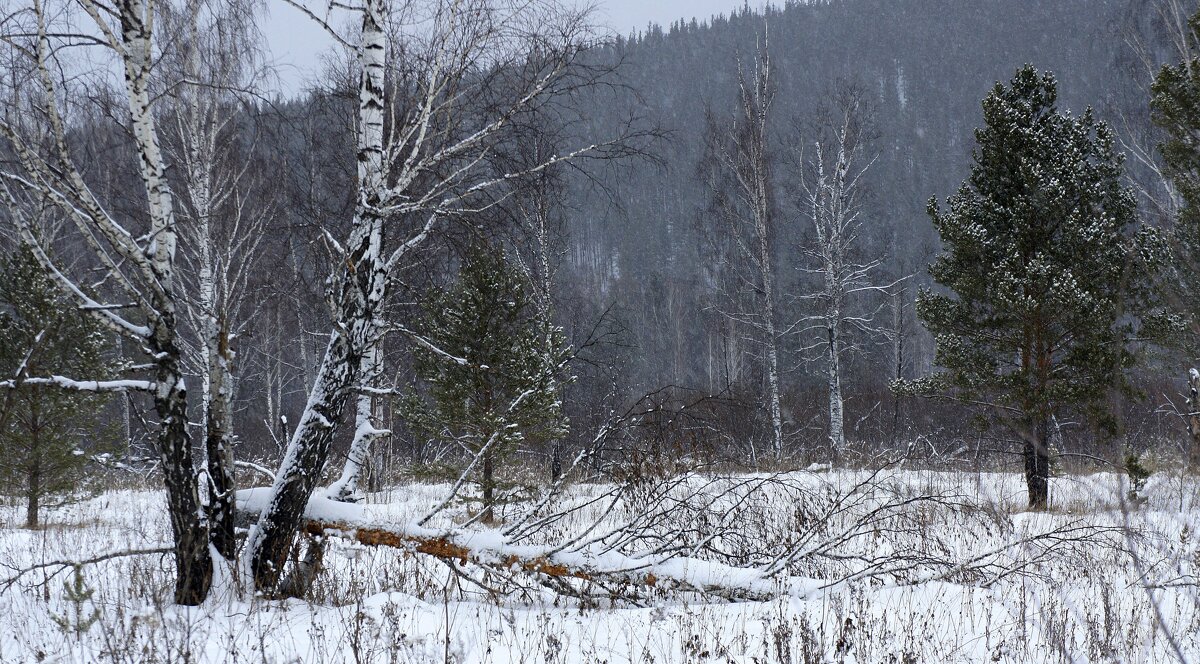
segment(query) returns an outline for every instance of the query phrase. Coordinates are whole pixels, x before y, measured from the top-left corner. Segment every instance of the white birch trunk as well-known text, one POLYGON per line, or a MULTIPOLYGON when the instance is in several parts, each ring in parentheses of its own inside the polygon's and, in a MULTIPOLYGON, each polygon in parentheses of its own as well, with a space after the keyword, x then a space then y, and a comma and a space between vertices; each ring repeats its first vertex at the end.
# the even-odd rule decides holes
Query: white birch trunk
POLYGON ((126 85, 133 135, 140 161, 140 171, 148 201, 151 240, 146 250, 150 268, 162 289, 154 291, 152 306, 157 315, 152 318, 149 346, 156 360, 154 403, 161 422, 159 441, 175 548, 177 577, 176 601, 183 604, 198 604, 207 594, 211 583, 212 567, 205 524, 200 515, 197 481, 193 468, 191 445, 187 427, 187 400, 180 349, 177 344, 174 267, 177 234, 172 195, 164 175, 165 167, 152 114, 149 90, 150 61, 152 56, 150 26, 153 20, 153 6, 141 0, 122 0, 119 5, 126 85))
POLYGON ((765 56, 756 73, 753 99, 746 99, 746 114, 755 124, 747 145, 751 160, 753 189, 750 195, 758 244, 757 266, 761 287, 764 324, 764 342, 767 355, 768 403, 772 429, 772 451, 776 461, 782 460, 784 452, 779 361, 779 338, 776 320, 776 306, 772 255, 771 198, 768 156, 768 113, 772 96, 769 59, 765 56))
POLYGON ((775 461, 781 461, 784 455, 782 414, 781 409, 781 391, 779 365, 778 333, 775 320, 775 306, 773 276, 770 257, 770 249, 764 236, 762 243, 762 265, 763 301, 765 324, 765 341, 767 353, 768 387, 769 409, 772 427, 772 449, 775 461))
MULTIPOLYGON (((339 479, 329 486, 326 492, 329 497, 344 502, 354 502, 360 489, 359 484, 371 454, 373 445, 390 434, 389 430, 378 428, 375 424, 379 417, 374 404, 378 398, 365 389, 356 396, 356 415, 354 436, 351 443, 346 461, 339 479)), ((377 340, 363 356, 360 381, 365 388, 377 387, 382 368, 382 355, 380 345, 377 340)))
POLYGON ((328 456, 336 423, 340 418, 350 391, 360 377, 363 357, 377 340, 379 311, 385 294, 386 277, 382 251, 382 220, 378 212, 383 188, 384 70, 387 42, 383 28, 387 3, 383 0, 365 0, 359 54, 360 65, 358 147, 358 197, 354 222, 342 269, 331 295, 335 326, 305 408, 292 436, 272 488, 270 501, 247 540, 244 556, 257 589, 271 589, 277 585, 306 505, 328 456))
POLYGON ((845 437, 843 417, 843 403, 841 379, 840 356, 841 351, 838 326, 831 322, 827 328, 828 338, 828 388, 830 428, 829 433, 833 457, 835 461, 839 460, 845 445, 845 437))

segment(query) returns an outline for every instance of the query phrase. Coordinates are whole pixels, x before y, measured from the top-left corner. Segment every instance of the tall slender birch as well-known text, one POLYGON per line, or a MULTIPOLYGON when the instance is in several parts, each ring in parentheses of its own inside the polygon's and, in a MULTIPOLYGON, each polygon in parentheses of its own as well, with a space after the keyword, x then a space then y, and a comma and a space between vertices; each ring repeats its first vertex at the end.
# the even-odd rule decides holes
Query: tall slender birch
POLYGON ((719 310, 749 336, 750 341, 762 349, 766 387, 764 398, 770 422, 772 455, 777 462, 784 456, 784 436, 781 404, 780 333, 777 318, 778 298, 773 254, 776 230, 775 188, 772 180, 773 158, 769 145, 771 107, 775 92, 768 46, 765 39, 754 57, 754 67, 748 78, 740 62, 738 69, 738 105, 732 118, 710 118, 707 177, 713 200, 711 212, 718 226, 717 241, 726 247, 728 263, 722 266, 726 270, 724 287, 726 303, 719 310))
MULTIPOLYGON (((334 433, 349 398, 362 390, 364 359, 386 328, 382 315, 388 274, 429 238, 436 225, 447 218, 462 218, 490 207, 525 173, 621 144, 621 138, 564 151, 522 172, 498 172, 490 167, 489 155, 514 124, 535 113, 545 101, 594 79, 574 75, 589 27, 584 15, 547 0, 507 5, 478 0, 440 0, 414 1, 364 0, 348 8, 360 17, 360 30, 345 38, 327 22, 322 24, 336 41, 356 52, 359 77, 356 143, 356 202, 349 236, 344 243, 327 234, 339 253, 329 295, 334 326, 306 405, 289 442, 266 508, 250 534, 243 556, 259 589, 275 588, 308 500, 325 467, 334 433), (403 39, 404 58, 393 57, 392 39, 403 39), (385 247, 385 229, 392 242, 385 247), (389 37, 388 30, 406 32, 389 37)), ((317 20, 318 14, 295 0, 286 0, 317 20)), ((347 10, 346 3, 334 2, 329 11, 347 10)))
POLYGON ((811 222, 812 239, 801 248, 807 263, 800 269, 820 280, 820 288, 800 299, 816 304, 816 312, 802 317, 791 328, 805 337, 811 333, 817 340, 802 348, 802 352, 820 348, 826 369, 829 422, 829 439, 833 458, 838 460, 846 444, 843 389, 843 354, 855 347, 849 334, 883 334, 874 325, 874 317, 883 300, 874 310, 867 306, 854 307, 855 301, 871 293, 885 294, 890 286, 876 283, 873 278, 881 260, 856 261, 862 218, 862 181, 872 164, 864 146, 869 139, 861 91, 848 87, 836 96, 834 108, 826 121, 821 123, 801 186, 804 200, 802 204, 811 222))
POLYGON ((253 172, 252 146, 243 145, 243 130, 237 122, 246 109, 238 94, 252 86, 254 74, 254 10, 250 2, 212 4, 203 0, 189 0, 179 16, 166 12, 164 17, 182 38, 164 60, 168 77, 181 83, 167 86, 172 107, 164 137, 167 150, 179 172, 181 272, 190 295, 184 302, 185 318, 197 337, 190 369, 200 376, 201 427, 205 444, 207 505, 213 546, 227 561, 235 558, 234 503, 233 403, 235 374, 233 340, 244 330, 249 318, 246 306, 251 272, 262 241, 270 204, 253 172))

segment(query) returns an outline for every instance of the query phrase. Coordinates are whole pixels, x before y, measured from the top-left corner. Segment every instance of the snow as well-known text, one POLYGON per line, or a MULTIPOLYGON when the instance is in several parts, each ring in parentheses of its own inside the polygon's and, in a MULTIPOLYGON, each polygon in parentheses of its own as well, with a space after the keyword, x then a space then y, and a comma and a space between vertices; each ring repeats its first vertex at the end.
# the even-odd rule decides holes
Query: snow
MULTIPOLYGON (((465 530, 440 530, 422 526, 415 522, 398 523, 371 517, 363 505, 338 501, 330 495, 334 490, 317 490, 307 504, 305 514, 308 519, 341 526, 374 528, 413 538, 443 538, 477 553, 481 559, 497 561, 515 557, 523 560, 544 559, 548 562, 586 571, 592 574, 631 574, 640 579, 651 573, 657 578, 679 581, 697 588, 719 588, 761 595, 807 592, 813 587, 797 579, 787 579, 780 583, 757 570, 738 568, 716 562, 681 556, 654 555, 632 556, 608 551, 598 543, 572 551, 556 551, 554 546, 515 545, 509 542, 502 531, 494 529, 465 530)), ((269 487, 237 491, 236 500, 239 509, 261 514, 269 504, 271 493, 269 487)))
MULTIPOLYGON (((363 507, 352 503, 340 502, 329 497, 322 490, 317 490, 309 500, 306 514, 310 519, 326 521, 335 521, 351 525, 366 525, 363 507)), ((268 486, 236 491, 235 496, 238 509, 261 514, 269 504, 274 492, 268 486)))
MULTIPOLYGON (((1026 513, 1021 478, 1017 474, 911 471, 890 473, 880 485, 901 491, 953 491, 967 503, 915 505, 903 514, 918 523, 924 544, 962 562, 1001 549, 999 563, 1012 571, 1003 575, 961 575, 913 564, 909 572, 869 577, 867 553, 917 553, 919 542, 868 531, 836 548, 850 560, 813 557, 796 565, 792 582, 774 582, 770 601, 732 602, 712 596, 647 588, 635 602, 586 602, 554 595, 532 581, 495 599, 426 556, 332 537, 326 555, 327 569, 309 601, 238 598, 229 578, 205 605, 189 609, 170 605, 172 560, 159 554, 114 559, 83 568, 101 621, 78 638, 65 636, 52 617, 73 615, 62 586, 70 570, 48 580, 39 572, 0 592, 0 661, 161 661, 557 663, 628 662, 1143 662, 1174 661, 1169 634, 1191 661, 1200 658, 1200 599, 1195 586, 1200 555, 1200 483, 1195 478, 1155 473, 1146 486, 1147 504, 1129 513, 1121 509, 1125 478, 1112 473, 1054 478, 1051 512, 1026 513), (1071 525, 1113 529, 1102 547, 1057 540, 1044 547, 1020 543, 1027 536, 1071 525), (829 583, 849 571, 865 575, 829 583), (1151 596, 1139 579, 1157 587, 1151 596)), ((161 491, 113 490, 78 504, 45 510, 46 529, 23 530, 19 504, 0 506, 0 585, 13 568, 131 548, 153 548, 170 541, 161 491)), ((413 524, 449 491, 449 485, 415 484, 369 495, 363 504, 339 503, 318 492, 309 503, 309 516, 350 525, 383 525, 415 534, 455 532, 456 540, 482 552, 533 554, 597 517, 604 529, 628 519, 630 506, 589 505, 541 539, 513 545, 497 530, 460 531, 466 508, 454 505, 424 529, 413 524)), ((588 548, 563 553, 560 561, 612 570, 635 562, 697 586, 767 584, 756 570, 696 559, 644 559, 588 548)), ((790 496, 774 492, 761 502, 761 523, 739 522, 743 533, 787 522, 799 507, 790 496)), ((845 488, 864 480, 863 472, 837 469, 788 477, 800 486, 845 488)), ((562 499, 581 506, 608 489, 600 485, 574 485, 562 499)), ((265 509, 270 489, 249 489, 236 496, 243 509, 265 509)), ((750 483, 768 476, 741 476, 750 483)))
MULTIPOLYGON (((25 378, 20 381, 25 384, 46 384, 79 391, 116 391, 120 392, 129 391, 143 391, 152 392, 155 388, 155 383, 143 380, 108 380, 104 381, 88 380, 76 380, 58 375, 47 377, 35 377, 25 378)), ((15 380, 0 381, 0 387, 12 388, 15 380)))

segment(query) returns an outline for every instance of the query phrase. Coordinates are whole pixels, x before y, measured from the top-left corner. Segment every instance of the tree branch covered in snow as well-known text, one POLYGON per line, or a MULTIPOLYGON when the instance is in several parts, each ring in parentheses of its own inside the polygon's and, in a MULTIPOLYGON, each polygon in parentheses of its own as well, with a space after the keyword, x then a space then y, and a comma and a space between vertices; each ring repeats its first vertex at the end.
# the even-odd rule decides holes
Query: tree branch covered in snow
MULTIPOLYGON (((532 117, 549 101, 595 82, 589 67, 579 59, 592 38, 585 15, 544 0, 510 6, 477 0, 466 2, 433 1, 394 4, 381 0, 363 0, 350 6, 331 2, 326 16, 345 9, 362 22, 359 32, 342 40, 353 45, 358 75, 355 206, 348 239, 336 242, 340 255, 329 285, 333 330, 305 408, 289 442, 273 488, 273 499, 249 537, 244 557, 258 588, 271 588, 277 584, 306 502, 323 470, 339 417, 357 385, 371 389, 378 362, 375 349, 387 326, 383 310, 390 274, 404 266, 400 262, 427 239, 438 222, 480 213, 510 195, 508 188, 525 174, 574 159, 623 151, 624 136, 604 141, 588 140, 519 171, 495 172, 489 157, 514 127, 532 117), (413 229, 405 225, 410 219, 423 220, 413 229), (391 31, 405 35, 399 45, 391 31)), ((368 446, 384 428, 372 423, 370 393, 357 394, 356 429, 358 435, 337 490, 352 486, 368 446)))
POLYGON ((87 182, 73 149, 64 112, 74 91, 59 38, 50 22, 63 20, 40 0, 35 0, 8 20, 28 23, 27 38, 4 41, 14 58, 30 75, 14 92, 0 126, 3 147, 17 158, 0 166, 0 202, 8 208, 8 217, 21 241, 30 246, 41 265, 84 310, 131 340, 152 359, 152 380, 104 381, 50 377, 45 382, 70 389, 150 390, 160 419, 158 443, 175 539, 177 577, 176 602, 198 604, 207 595, 211 574, 207 529, 198 511, 197 488, 187 427, 186 391, 177 331, 176 222, 174 195, 166 179, 166 163, 159 139, 151 89, 152 72, 155 65, 155 3, 148 0, 82 0, 80 5, 106 43, 105 56, 123 72, 124 88, 115 97, 124 100, 128 115, 118 122, 135 162, 144 197, 136 213, 117 216, 87 182), (72 274, 52 257, 51 236, 35 222, 43 210, 52 210, 74 226, 74 239, 84 246, 110 288, 133 307, 115 306, 95 299, 78 274, 72 274))
POLYGON ((103 391, 120 392, 131 391, 154 392, 156 387, 152 381, 138 380, 77 380, 58 375, 47 377, 29 377, 0 381, 0 389, 11 389, 17 387, 21 384, 34 385, 50 385, 77 391, 103 391))

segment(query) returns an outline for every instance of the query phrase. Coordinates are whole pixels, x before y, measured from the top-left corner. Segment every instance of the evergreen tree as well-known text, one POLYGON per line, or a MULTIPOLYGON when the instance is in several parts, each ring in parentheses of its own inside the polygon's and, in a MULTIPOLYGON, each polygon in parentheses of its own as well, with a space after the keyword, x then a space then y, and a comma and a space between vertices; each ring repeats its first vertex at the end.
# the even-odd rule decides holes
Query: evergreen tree
POLYGON ((1125 306, 1131 272, 1135 201, 1122 184, 1122 157, 1114 151, 1112 133, 1105 123, 1095 120, 1089 108, 1080 118, 1057 111, 1055 78, 1027 66, 1018 71, 1008 87, 998 83, 983 103, 985 127, 977 130, 971 175, 943 209, 932 199, 928 209, 945 250, 930 267, 931 277, 946 290, 920 292, 916 311, 936 340, 936 360, 944 371, 908 384, 916 392, 949 394, 966 402, 990 404, 992 413, 1022 440, 1030 507, 1040 509, 1047 507, 1051 429, 1055 416, 1068 408, 1086 417, 1098 430, 1112 432, 1117 426, 1108 406, 1112 390, 1126 388, 1125 371, 1133 360, 1126 341, 1131 328, 1125 306))
MULTIPOLYGON (((1160 290, 1167 305, 1150 327, 1154 339, 1166 346, 1181 350, 1193 359, 1200 355, 1200 47, 1200 11, 1188 21, 1187 57, 1183 62, 1165 66, 1159 71, 1151 88, 1152 121, 1166 134, 1159 148, 1177 197, 1172 203, 1178 212, 1173 225, 1165 231, 1169 260, 1160 280, 1160 290)), ((1189 426, 1192 439, 1188 465, 1194 470, 1200 470, 1200 407, 1200 375, 1192 368, 1189 426)))
POLYGON ((1197 41, 1200 37, 1200 12, 1189 19, 1188 60, 1172 65, 1164 65, 1157 75, 1151 89, 1152 121, 1166 132, 1166 138, 1159 147, 1179 197, 1178 225, 1176 234, 1192 260, 1196 260, 1200 251, 1200 134, 1196 134, 1200 126, 1200 52, 1197 47, 1197 41))
POLYGON ((415 391, 406 396, 403 408, 411 429, 418 437, 461 445, 471 455, 471 478, 480 489, 482 506, 481 521, 494 521, 494 508, 503 498, 496 468, 520 446, 535 447, 566 435, 567 425, 559 399, 559 372, 566 355, 562 332, 542 321, 523 277, 507 263, 502 251, 482 245, 471 250, 462 265, 456 283, 446 289, 435 289, 422 303, 424 318, 417 332, 423 342, 416 347, 415 372, 426 388, 423 394, 415 391))
POLYGON ((65 390, 57 386, 23 382, 25 378, 61 375, 85 380, 106 378, 113 368, 105 349, 112 339, 95 318, 82 314, 45 274, 29 248, 24 245, 0 261, 0 376, 14 384, 0 396, 0 480, 5 490, 23 495, 26 500, 26 525, 32 528, 39 524, 40 510, 48 497, 66 494, 76 489, 88 456, 111 446, 110 434, 101 427, 103 407, 109 396, 90 392, 65 390))

